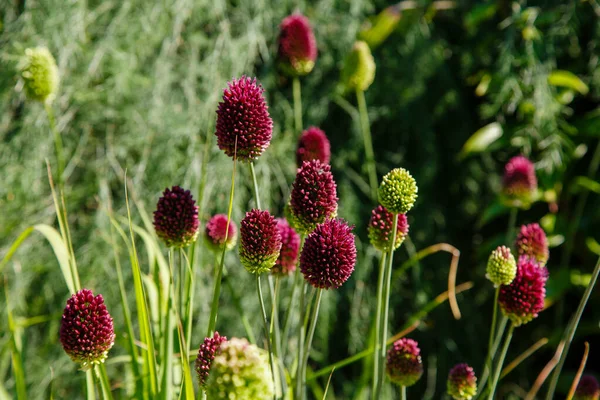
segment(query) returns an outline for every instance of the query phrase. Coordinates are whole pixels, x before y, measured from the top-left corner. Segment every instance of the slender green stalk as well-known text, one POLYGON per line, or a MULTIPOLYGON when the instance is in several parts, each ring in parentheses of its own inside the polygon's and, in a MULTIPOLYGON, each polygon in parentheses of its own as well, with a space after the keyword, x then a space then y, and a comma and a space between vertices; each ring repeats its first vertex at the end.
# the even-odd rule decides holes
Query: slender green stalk
POLYGON ((251 162, 249 163, 250 169, 250 171, 253 183, 253 189, 255 204, 256 208, 260 210, 261 208, 260 196, 259 193, 257 179, 254 164, 255 163, 251 162))
POLYGON ((385 263, 386 255, 382 252, 380 257, 377 292, 377 299, 375 329, 375 350, 373 358, 373 367, 372 390, 373 398, 378 398, 379 383, 379 369, 380 365, 379 354, 381 344, 380 340, 382 339, 381 333, 382 327, 381 328, 382 316, 383 292, 385 269, 385 263))
POLYGON ((401 386, 400 389, 400 399, 402 400, 406 400, 407 398, 406 390, 406 386, 401 386))
POLYGON ((301 86, 299 77, 293 77, 293 91, 294 109, 294 113, 295 129, 297 134, 300 134, 303 128, 302 117, 302 111, 301 90, 301 86))
POLYGON ((179 298, 178 311, 180 315, 186 315, 186 311, 184 306, 185 302, 185 282, 188 277, 187 276, 185 268, 181 251, 178 252, 179 276, 178 288, 179 298))
POLYGON ((515 326, 511 323, 502 349, 500 355, 496 368, 493 379, 491 388, 489 392, 488 400, 493 400, 496 388, 499 381, 502 368, 513 334, 515 326))
POLYGON ((505 240, 507 245, 510 243, 513 238, 515 226, 517 220, 518 208, 514 207, 512 207, 510 211, 509 221, 508 224, 507 228, 506 239, 505 240))
POLYGON ((99 382, 103 399, 106 400, 112 400, 113 398, 108 377, 106 371, 104 364, 102 364, 94 367, 95 372, 99 382))
POLYGON ((174 286, 174 257, 173 250, 169 249, 168 253, 169 273, 169 279, 166 284, 168 293, 167 306, 164 325, 162 335, 162 365, 161 388, 160 392, 161 398, 167 400, 172 399, 174 395, 172 382, 173 380, 173 355, 174 339, 173 334, 175 327, 175 323, 172 309, 176 309, 174 302, 176 292, 174 286))
POLYGON ((269 360, 273 382, 276 388, 275 374, 275 370, 272 349, 269 328, 269 323, 267 318, 265 305, 262 291, 262 287, 260 278, 260 274, 256 274, 256 279, 257 291, 260 304, 265 333, 265 338, 269 355, 269 360))
MULTIPOLYGON (((500 345, 508 320, 507 316, 502 316, 493 344, 491 351, 492 359, 495 355, 500 345)), ((485 388, 492 369, 491 364, 490 366, 486 363, 483 373, 480 380, 480 387, 478 388, 478 392, 474 399, 479 398, 483 392, 484 388, 485 388)))
POLYGON ((185 315, 185 330, 184 337, 186 344, 186 350, 189 354, 192 334, 193 311, 194 303, 194 288, 195 284, 194 263, 190 260, 188 260, 182 248, 180 252, 181 259, 187 263, 187 274, 185 290, 186 307, 184 317, 185 315))
POLYGON ((306 330, 306 326, 302 322, 302 317, 304 313, 305 305, 305 296, 306 284, 303 279, 300 285, 300 297, 299 312, 300 318, 298 326, 298 338, 297 361, 296 379, 295 392, 294 400, 303 400, 304 396, 304 389, 302 385, 302 361, 304 358, 305 336, 306 330))
POLYGON ((304 352, 304 359, 302 362, 302 387, 306 386, 306 373, 308 361, 316 327, 319 312, 323 289, 317 288, 316 293, 315 303, 312 311, 311 322, 309 330, 306 338, 306 342, 304 352))
POLYGON ((371 197, 373 201, 377 200, 377 192, 378 184, 374 154, 367 107, 364 93, 361 89, 357 89, 356 94, 359 111, 361 129, 365 149, 366 165, 368 172, 371 191, 371 197))
POLYGON ((600 273, 600 257, 597 262, 589 283, 580 302, 576 312, 566 330, 565 335, 565 344, 558 363, 553 373, 546 399, 549 400, 553 399, 557 382, 564 364, 571 344, 578 326, 580 319, 600 273))
POLYGON ((62 188, 64 183, 63 179, 63 175, 65 166, 65 162, 63 153, 63 149, 62 138, 60 133, 57 128, 54 113, 52 107, 50 103, 46 102, 44 105, 47 116, 51 130, 53 135, 56 155, 57 167, 57 181, 59 188, 62 188))
MULTIPOLYGON (((299 259, 296 268, 295 273, 294 280, 284 320, 281 338, 282 338, 282 343, 287 344, 292 311, 295 307, 296 292, 301 283, 303 279, 299 267, 299 259)), ((305 234, 300 234, 300 240, 299 255, 301 252, 304 244, 305 238, 305 234)), ((279 356, 283 357, 283 353, 279 356)), ((281 349, 284 350, 285 346, 281 349)))
POLYGON ((283 362, 281 347, 281 333, 279 321, 279 305, 278 305, 281 282, 281 277, 277 275, 273 284, 273 275, 269 275, 268 278, 269 286, 271 294, 272 302, 270 332, 273 345, 273 353, 277 360, 277 364, 279 373, 279 381, 281 385, 282 393, 282 398, 285 398, 287 390, 287 386, 285 378, 285 368, 283 362))
MULTIPOLYGON (((492 320, 490 332, 488 346, 488 352, 486 364, 486 369, 487 367, 490 371, 492 367, 492 361, 494 356, 493 351, 493 347, 494 337, 496 333, 497 314, 498 306, 498 299, 500 287, 498 286, 495 291, 492 320)), ((489 376, 487 384, 491 386, 491 376, 489 376)))
POLYGON ((96 398, 96 392, 94 381, 93 371, 90 369, 86 371, 86 399, 89 400, 95 400, 96 398))

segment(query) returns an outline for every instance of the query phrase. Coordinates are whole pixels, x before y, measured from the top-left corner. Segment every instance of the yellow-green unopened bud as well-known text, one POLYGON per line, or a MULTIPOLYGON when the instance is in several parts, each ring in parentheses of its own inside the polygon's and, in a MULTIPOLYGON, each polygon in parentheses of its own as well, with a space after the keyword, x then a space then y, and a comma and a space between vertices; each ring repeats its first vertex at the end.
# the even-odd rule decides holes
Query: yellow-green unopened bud
POLYGON ((347 89, 352 90, 359 89, 363 91, 367 90, 372 83, 375 76, 376 66, 370 49, 366 42, 362 41, 356 41, 350 53, 346 59, 342 70, 341 77, 343 83, 347 89))
POLYGON ((418 196, 418 188, 415 180, 407 170, 402 168, 395 168, 384 176, 378 191, 379 199, 380 204, 386 208, 390 212, 396 214, 406 214, 413 206, 418 196))
POLYGON ((486 277, 497 287, 500 285, 508 285, 512 282, 516 275, 517 269, 516 261, 509 248, 505 246, 500 246, 492 252, 488 260, 486 272, 486 277))
POLYGON ((53 100, 57 93, 60 79, 57 66, 55 60, 50 52, 45 47, 38 47, 36 48, 29 48, 25 50, 25 55, 21 63, 21 76, 24 82, 24 86, 27 97, 31 100, 43 102, 49 102, 53 100))

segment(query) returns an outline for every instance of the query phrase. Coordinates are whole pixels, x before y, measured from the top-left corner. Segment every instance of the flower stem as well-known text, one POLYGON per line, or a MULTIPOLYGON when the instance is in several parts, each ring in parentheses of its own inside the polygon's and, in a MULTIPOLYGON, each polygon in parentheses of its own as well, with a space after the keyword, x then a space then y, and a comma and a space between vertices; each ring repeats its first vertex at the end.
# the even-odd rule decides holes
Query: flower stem
POLYGON ((104 400, 112 400, 113 398, 110 387, 109 379, 108 378, 104 364, 101 364, 94 367, 100 385, 102 396, 104 400))
POLYGON ((57 181, 58 187, 62 189, 64 184, 63 179, 63 174, 65 166, 65 162, 63 152, 63 147, 62 138, 60 133, 57 128, 54 113, 52 107, 50 103, 46 102, 44 106, 52 133, 53 135, 56 155, 57 167, 57 181))
POLYGON ((261 208, 260 198, 259 194, 258 185, 253 161, 249 163, 250 167, 250 171, 253 183, 253 190, 256 208, 260 210, 261 208))
POLYGON ((269 328, 269 323, 267 319, 266 310, 262 291, 262 287, 260 278, 260 274, 256 274, 256 279, 257 291, 259 299, 264 326, 266 343, 269 356, 269 360, 271 372, 273 383, 275 388, 277 387, 275 379, 275 372, 271 342, 269 328))
POLYGON ((301 90, 301 86, 299 77, 293 77, 293 91, 294 113, 295 129, 297 134, 299 135, 303 128, 302 117, 302 109, 301 90))
POLYGON ((91 369, 86 371, 86 399, 89 400, 94 400, 96 399, 95 388, 93 371, 91 369))
POLYGON ((507 246, 511 241, 513 237, 515 227, 517 219, 518 209, 519 208, 513 207, 512 207, 510 211, 509 221, 508 223, 506 235, 506 242, 507 246))
POLYGON ((306 383, 306 373, 309 356, 316 327, 320 306, 322 295, 323 290, 319 288, 316 290, 316 294, 315 303, 312 312, 311 320, 311 324, 308 332, 307 339, 304 351, 304 359, 302 362, 302 387, 304 387, 306 383))
MULTIPOLYGON (((492 369, 492 362, 494 354, 493 350, 493 345, 494 339, 496 332, 497 314, 498 306, 498 300, 500 287, 498 286, 495 291, 494 301, 493 308, 493 314, 490 332, 488 346, 488 352, 486 364, 486 368, 490 370, 492 369)), ((491 374, 488 378, 487 383, 489 385, 491 385, 491 374)))
MULTIPOLYGON (((282 342, 287 343, 292 312, 295 307, 296 292, 301 283, 302 279, 301 273, 299 267, 299 261, 296 266, 295 274, 291 292, 285 316, 282 332, 282 342)), ((299 250, 301 254, 305 239, 305 235, 301 234, 300 237, 300 245, 299 250)), ((299 318, 299 323, 301 323, 301 315, 299 318)), ((279 356, 283 357, 283 353, 279 356)))
POLYGON ((513 334, 515 326, 511 323, 502 349, 500 355, 496 368, 491 388, 489 393, 488 400, 493 400, 496 388, 499 381, 502 368, 513 334))
POLYGON ((380 368, 379 350, 381 345, 381 326, 382 318, 381 318, 383 298, 384 275, 385 269, 385 262, 386 256, 384 252, 382 252, 380 257, 377 292, 377 299, 375 329, 375 351, 373 357, 373 373, 372 390, 373 398, 375 399, 379 398, 379 366, 380 368))
POLYGON ((406 390, 406 386, 401 386, 400 389, 400 399, 402 400, 406 400, 407 398, 406 390))
MULTIPOLYGON (((507 316, 502 316, 500 323, 494 337, 495 337, 491 350, 491 354, 492 362, 500 345, 508 320, 507 316)), ((476 394, 475 399, 479 398, 482 394, 485 387, 488 382, 488 378, 492 370, 492 366, 486 363, 483 373, 481 377, 480 384, 477 395, 476 394)))
POLYGON ((182 248, 180 252, 181 259, 184 260, 187 265, 186 271, 188 272, 186 281, 185 290, 185 299, 187 299, 186 303, 185 314, 185 333, 184 337, 186 344, 186 350, 189 354, 190 348, 191 339, 192 331, 193 311, 194 305, 194 281, 195 283, 194 265, 191 260, 187 259, 182 248))
POLYGON ((306 284, 303 279, 300 284, 300 296, 299 313, 300 317, 298 325, 298 335, 297 364, 296 375, 295 400, 303 400, 304 396, 304 389, 302 385, 302 362, 304 358, 303 352, 305 344, 305 339, 306 327, 303 323, 303 317, 305 306, 305 294, 306 284))
POLYGON ((369 120, 364 91, 357 89, 356 94, 359 111, 361 131, 363 136, 363 140, 365 149, 366 165, 368 172, 371 191, 371 197, 374 202, 377 198, 377 191, 378 185, 375 161, 369 120))

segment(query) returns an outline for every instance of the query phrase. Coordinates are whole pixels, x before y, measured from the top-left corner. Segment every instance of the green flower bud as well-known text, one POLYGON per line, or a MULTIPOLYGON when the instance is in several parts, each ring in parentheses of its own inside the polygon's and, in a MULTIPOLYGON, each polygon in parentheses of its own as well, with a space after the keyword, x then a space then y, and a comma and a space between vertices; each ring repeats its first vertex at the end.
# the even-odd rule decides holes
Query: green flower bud
POLYGON ((486 272, 486 277, 497 287, 501 285, 507 285, 512 282, 516 275, 517 267, 515 259, 508 247, 504 246, 500 246, 492 252, 488 260, 486 272))
POLYGON ((25 55, 21 63, 21 76, 24 82, 24 87, 27 97, 31 100, 43 102, 50 102, 55 98, 58 88, 60 79, 56 63, 51 53, 46 48, 40 47, 35 48, 29 48, 25 50, 25 55))
POLYGON ((396 214, 406 214, 413 206, 418 196, 418 188, 415 180, 407 170, 402 168, 395 168, 383 177, 383 181, 380 185, 378 192, 380 204, 386 208, 390 212, 396 214))
POLYGON ((351 51, 346 59, 341 74, 342 83, 350 90, 354 90, 358 89, 363 91, 367 90, 374 80, 376 68, 374 60, 369 47, 365 41, 356 41, 351 51))

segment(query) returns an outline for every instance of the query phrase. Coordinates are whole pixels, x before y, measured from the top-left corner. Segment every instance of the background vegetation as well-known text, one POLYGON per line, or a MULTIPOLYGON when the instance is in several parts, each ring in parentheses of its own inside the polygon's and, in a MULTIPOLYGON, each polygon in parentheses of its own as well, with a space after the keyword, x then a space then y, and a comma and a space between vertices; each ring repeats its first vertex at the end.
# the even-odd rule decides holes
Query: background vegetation
MULTIPOLYGON (((25 48, 46 45, 59 63, 62 85, 54 105, 69 161, 65 197, 82 283, 103 295, 117 327, 122 325, 110 240, 109 203, 117 215, 124 216, 124 176, 137 203, 133 219, 152 212, 161 191, 175 184, 190 188, 199 201, 202 223, 212 214, 225 211, 232 162, 216 147, 213 132, 216 105, 228 80, 244 73, 257 76, 265 88, 275 125, 272 145, 256 165, 265 207, 280 216, 295 169, 294 156, 297 134, 293 129, 291 82, 277 74, 275 60, 278 23, 297 8, 312 20, 320 54, 314 71, 303 82, 304 125, 322 126, 332 141, 332 163, 340 197, 340 215, 357 226, 359 261, 352 279, 341 290, 325 294, 311 365, 315 370, 364 349, 375 302, 375 251, 367 244, 366 227, 372 206, 364 189, 364 158, 355 101, 338 90, 339 71, 344 58, 365 24, 388 5, 385 1, 343 0, 298 1, 214 0, 117 1, 9 0, 0 3, 0 255, 4 255, 21 232, 35 223, 57 224, 44 160, 53 160, 53 143, 43 106, 25 101, 15 67, 25 48)), ((397 165, 409 169, 419 184, 419 199, 409 218, 411 239, 394 258, 397 267, 416 251, 441 241, 461 249, 458 282, 474 281, 474 288, 458 296, 464 318, 454 321, 447 304, 435 309, 411 335, 420 342, 427 374, 411 392, 423 399, 443 397, 447 370, 457 362, 469 362, 480 372, 486 351, 493 293, 483 276, 488 252, 504 240, 509 211, 498 199, 503 163, 520 152, 535 161, 541 192, 539 201, 518 215, 518 224, 540 221, 552 240, 548 306, 537 321, 520 329, 508 357, 509 361, 543 336, 550 342, 503 381, 498 398, 521 398, 553 354, 567 322, 576 307, 600 251, 600 178, 597 172, 600 161, 600 4, 596 1, 495 1, 403 2, 399 23, 389 37, 373 51, 378 71, 367 96, 379 177, 397 165), (489 143, 484 140, 498 133, 502 136, 489 143)), ((69 294, 52 250, 41 235, 32 235, 3 269, 7 288, 2 299, 9 298, 21 335, 29 398, 79 398, 85 381, 58 343, 59 318, 69 294)), ((423 260, 401 279, 393 281, 392 326, 400 328, 412 314, 447 289, 448 254, 440 253, 423 260)), ((587 340, 595 353, 600 333, 600 295, 596 289, 585 312, 558 388, 565 394, 587 340)), ((195 339, 191 347, 198 347, 208 320, 212 256, 200 244, 195 339)), ((11 367, 7 307, 1 307, 0 320, 0 399, 15 392, 11 367)), ((364 366, 357 363, 335 371, 329 396, 348 399, 356 392, 364 366)), ((230 278, 250 315, 257 314, 258 304, 244 289, 251 279, 231 256, 230 278)), ((251 199, 248 170, 240 169, 233 219, 239 222, 251 199)), ((223 307, 218 328, 230 337, 246 335, 234 307, 223 307)), ((108 363, 112 383, 127 386, 127 374, 108 363)), ((110 358, 124 354, 120 332, 110 358)), ((222 304, 232 304, 231 295, 225 291, 222 304)), ((599 373, 598 366, 588 364, 588 371, 599 373)), ((254 332, 261 333, 259 320, 254 332)))

